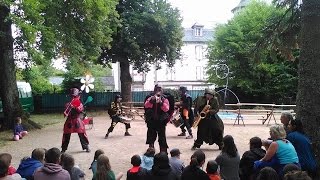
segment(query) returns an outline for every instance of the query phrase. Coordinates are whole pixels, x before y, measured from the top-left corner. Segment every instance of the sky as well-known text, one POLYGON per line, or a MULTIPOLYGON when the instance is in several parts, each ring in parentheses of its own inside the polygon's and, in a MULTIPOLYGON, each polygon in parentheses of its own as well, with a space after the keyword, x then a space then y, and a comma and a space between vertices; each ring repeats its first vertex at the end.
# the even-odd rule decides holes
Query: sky
POLYGON ((183 18, 183 27, 187 28, 192 26, 196 22, 203 25, 208 28, 213 27, 218 23, 225 23, 233 17, 231 10, 239 4, 240 0, 167 0, 173 7, 177 7, 180 11, 181 15, 183 18))

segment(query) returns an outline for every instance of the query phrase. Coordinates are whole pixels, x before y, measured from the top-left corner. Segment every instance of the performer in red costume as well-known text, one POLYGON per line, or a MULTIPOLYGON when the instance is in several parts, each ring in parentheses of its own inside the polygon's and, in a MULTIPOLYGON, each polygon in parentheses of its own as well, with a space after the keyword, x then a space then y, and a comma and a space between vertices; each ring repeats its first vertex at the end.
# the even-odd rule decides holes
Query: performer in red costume
POLYGON ((62 146, 62 152, 64 152, 67 150, 70 139, 71 133, 78 133, 81 145, 83 150, 86 150, 86 152, 90 152, 89 145, 89 143, 84 124, 80 118, 80 114, 83 112, 84 108, 82 102, 81 104, 80 95, 80 91, 76 88, 72 88, 71 91, 72 100, 68 103, 66 104, 66 108, 64 112, 64 116, 68 118, 65 122, 63 131, 62 146))

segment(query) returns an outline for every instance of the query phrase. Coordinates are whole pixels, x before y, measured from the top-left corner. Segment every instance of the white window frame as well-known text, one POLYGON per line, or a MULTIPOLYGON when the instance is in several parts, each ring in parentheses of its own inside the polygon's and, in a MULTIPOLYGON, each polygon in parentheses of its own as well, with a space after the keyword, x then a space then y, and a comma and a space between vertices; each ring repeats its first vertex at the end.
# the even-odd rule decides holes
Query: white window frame
POLYGON ((201 45, 196 45, 195 48, 195 56, 197 60, 199 60, 203 59, 203 46, 201 45))

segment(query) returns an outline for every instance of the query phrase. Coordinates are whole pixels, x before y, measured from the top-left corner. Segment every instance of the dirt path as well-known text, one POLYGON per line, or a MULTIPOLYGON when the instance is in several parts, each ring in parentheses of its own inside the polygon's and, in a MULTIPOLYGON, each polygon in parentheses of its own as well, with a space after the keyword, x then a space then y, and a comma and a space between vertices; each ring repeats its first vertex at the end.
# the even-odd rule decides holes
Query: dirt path
MULTIPOLYGON (((94 117, 94 128, 86 131, 89 137, 91 152, 87 153, 81 150, 81 146, 77 134, 72 134, 69 146, 67 153, 74 155, 77 164, 86 172, 86 179, 92 179, 92 173, 89 167, 93 158, 95 150, 99 149, 103 149, 110 159, 112 168, 117 173, 121 172, 125 173, 130 167, 130 159, 133 154, 143 154, 147 147, 145 143, 146 133, 146 126, 143 120, 136 120, 131 125, 130 133, 134 136, 128 137, 124 137, 124 130, 125 128, 123 124, 119 124, 115 127, 114 132, 110 134, 109 139, 104 139, 104 136, 110 124, 110 120, 105 113, 103 116, 94 117)), ((60 148, 61 143, 63 123, 60 123, 40 130, 32 131, 27 137, 20 141, 16 142, 11 142, 4 147, 0 147, 0 153, 5 152, 12 154, 13 158, 13 166, 17 168, 21 159, 26 156, 30 156, 33 149, 38 147, 47 148, 56 147, 60 148)), ((269 135, 269 128, 261 124, 257 117, 245 117, 246 127, 239 125, 233 126, 233 120, 224 120, 225 126, 225 135, 229 134, 233 136, 238 149, 241 155, 249 148, 248 142, 251 137, 256 136, 263 138, 267 138, 269 135)), ((167 140, 170 148, 178 147, 182 153, 181 158, 187 165, 193 152, 190 149, 193 144, 193 140, 189 140, 176 136, 181 130, 168 123, 167 130, 167 140)), ((208 159, 214 159, 220 152, 215 144, 214 146, 204 145, 200 148, 205 151, 208 159)), ((160 151, 156 143, 156 152, 160 151)), ((192 131, 196 134, 195 130, 192 131)))

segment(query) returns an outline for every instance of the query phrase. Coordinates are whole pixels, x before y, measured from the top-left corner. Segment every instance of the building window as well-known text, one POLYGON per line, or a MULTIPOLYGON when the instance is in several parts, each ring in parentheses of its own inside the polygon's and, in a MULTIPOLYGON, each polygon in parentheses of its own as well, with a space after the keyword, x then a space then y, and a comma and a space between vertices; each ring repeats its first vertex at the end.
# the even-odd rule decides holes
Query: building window
POLYGON ((197 66, 196 69, 196 79, 198 80, 202 80, 203 78, 203 68, 201 66, 197 66))
POLYGON ((195 56, 197 60, 199 60, 203 59, 203 47, 199 45, 200 46, 195 46, 195 56))
POLYGON ((194 35, 197 36, 202 36, 202 28, 195 28, 194 31, 194 35))
POLYGON ((167 68, 166 71, 166 76, 167 78, 166 79, 170 81, 172 81, 176 79, 175 74, 175 69, 173 68, 167 68))

